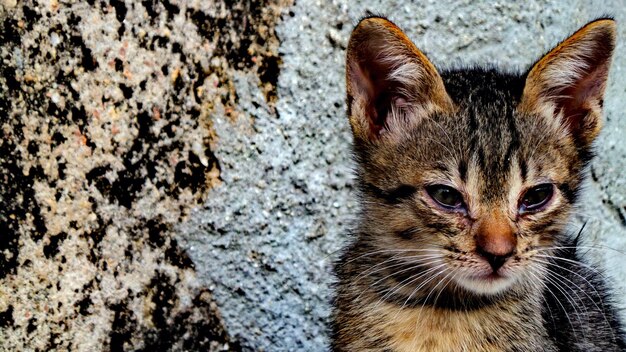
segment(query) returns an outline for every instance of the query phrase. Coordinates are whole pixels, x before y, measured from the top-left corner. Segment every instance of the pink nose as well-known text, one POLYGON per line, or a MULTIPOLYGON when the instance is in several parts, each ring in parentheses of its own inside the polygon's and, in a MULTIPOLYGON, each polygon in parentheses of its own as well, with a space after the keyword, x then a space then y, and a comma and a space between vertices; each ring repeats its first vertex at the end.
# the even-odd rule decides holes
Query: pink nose
POLYGON ((517 240, 509 221, 504 216, 496 216, 485 220, 480 225, 476 237, 476 251, 488 261, 495 273, 515 251, 517 240))

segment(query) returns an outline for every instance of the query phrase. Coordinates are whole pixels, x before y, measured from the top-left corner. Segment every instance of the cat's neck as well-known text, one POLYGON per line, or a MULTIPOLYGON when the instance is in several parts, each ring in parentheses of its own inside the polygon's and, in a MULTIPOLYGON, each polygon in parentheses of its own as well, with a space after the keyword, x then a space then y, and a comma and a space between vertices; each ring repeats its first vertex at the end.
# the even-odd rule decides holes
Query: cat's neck
POLYGON ((448 351, 457 350, 459 346, 467 346, 466 350, 497 351, 507 351, 518 345, 523 349, 530 345, 541 346, 542 350, 550 351, 550 347, 546 345, 545 329, 542 328, 541 298, 529 296, 512 302, 508 299, 475 310, 451 310, 428 305, 409 308, 387 303, 369 306, 367 316, 383 324, 380 328, 383 335, 391 337, 387 344, 395 351, 448 351), (528 344, 534 340, 537 344, 528 344))

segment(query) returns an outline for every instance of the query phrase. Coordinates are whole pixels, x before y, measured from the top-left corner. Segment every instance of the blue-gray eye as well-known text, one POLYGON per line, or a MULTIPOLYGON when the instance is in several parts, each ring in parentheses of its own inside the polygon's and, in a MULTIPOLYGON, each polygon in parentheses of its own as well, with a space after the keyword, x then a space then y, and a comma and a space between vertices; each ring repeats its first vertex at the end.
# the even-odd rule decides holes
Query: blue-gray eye
POLYGON ((453 209, 463 207, 463 198, 460 192, 453 188, 445 185, 434 185, 426 187, 427 193, 438 203, 444 207, 453 209))
POLYGON ((554 193, 554 188, 552 184, 541 184, 527 190, 521 199, 519 209, 520 212, 530 212, 539 210, 550 201, 554 193))

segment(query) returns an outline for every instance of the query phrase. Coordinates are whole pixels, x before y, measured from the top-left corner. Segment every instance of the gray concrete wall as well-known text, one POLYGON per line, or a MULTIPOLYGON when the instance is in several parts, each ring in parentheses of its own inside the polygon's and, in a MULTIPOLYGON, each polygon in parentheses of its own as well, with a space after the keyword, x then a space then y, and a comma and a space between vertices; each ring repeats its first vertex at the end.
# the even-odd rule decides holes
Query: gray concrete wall
POLYGON ((176 350, 324 351, 326 345, 332 263, 356 212, 350 155, 351 137, 344 110, 344 59, 346 43, 353 25, 368 11, 385 15, 402 27, 438 67, 490 63, 522 69, 589 20, 608 14, 617 18, 620 35, 605 103, 606 121, 581 208, 571 227, 586 223, 584 238, 590 260, 607 270, 626 319, 626 141, 626 39, 626 5, 621 1, 498 2, 484 1, 302 1, 238 2, 223 1, 101 2, 27 1, 1 0, 0 5, 0 153, 0 231, 0 350, 161 350, 169 346, 176 350))

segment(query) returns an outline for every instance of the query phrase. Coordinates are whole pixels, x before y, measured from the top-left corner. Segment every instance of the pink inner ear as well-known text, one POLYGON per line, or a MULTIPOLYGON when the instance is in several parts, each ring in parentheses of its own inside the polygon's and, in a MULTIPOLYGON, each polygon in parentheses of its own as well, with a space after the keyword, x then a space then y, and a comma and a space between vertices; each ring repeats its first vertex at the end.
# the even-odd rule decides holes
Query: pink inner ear
POLYGON ((561 108, 568 125, 574 135, 579 135, 586 128, 592 128, 593 121, 584 119, 589 114, 593 104, 597 104, 601 106, 604 86, 608 72, 606 65, 601 65, 577 80, 572 86, 563 89, 557 101, 557 105, 561 108))
POLYGON ((603 86, 604 82, 605 82, 607 73, 605 68, 602 66, 591 72, 585 77, 580 80, 573 89, 572 95, 576 103, 581 106, 585 105, 585 102, 590 100, 601 99, 603 86))
POLYGON ((393 99, 393 103, 396 107, 401 109, 404 108, 408 107, 409 105, 404 97, 396 97, 393 99))
MULTIPOLYGON (((392 82, 387 78, 389 73, 390 67, 382 64, 373 57, 367 57, 367 60, 352 63, 350 69, 351 75, 350 77, 353 90, 353 94, 361 95, 365 100, 366 108, 366 112, 370 130, 375 135, 379 135, 384 127, 388 111, 394 101, 390 100, 393 88, 392 82)), ((405 103, 407 101, 402 99, 405 103)))
POLYGON ((374 82, 372 82, 370 75, 362 69, 361 65, 357 62, 352 62, 350 65, 350 75, 349 80, 353 90, 352 94, 356 96, 362 96, 366 101, 366 108, 365 113, 369 116, 366 116, 370 131, 375 135, 379 133, 380 127, 377 126, 376 122, 378 118, 376 110, 371 108, 371 103, 374 98, 375 100, 375 91, 374 82))
POLYGON ((350 66, 350 78, 353 90, 354 88, 353 94, 357 94, 369 97, 373 96, 373 88, 372 83, 368 75, 365 73, 357 62, 353 62, 350 66))

